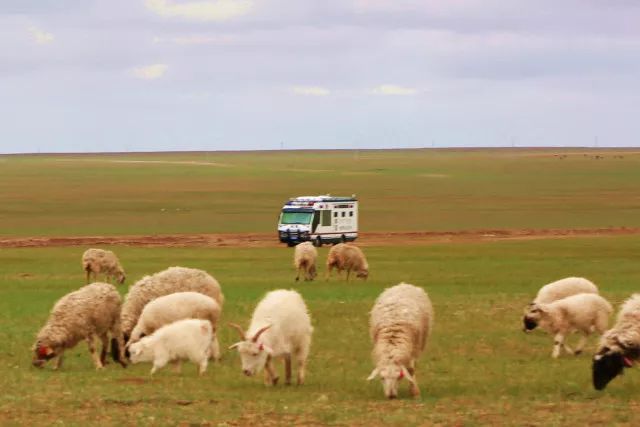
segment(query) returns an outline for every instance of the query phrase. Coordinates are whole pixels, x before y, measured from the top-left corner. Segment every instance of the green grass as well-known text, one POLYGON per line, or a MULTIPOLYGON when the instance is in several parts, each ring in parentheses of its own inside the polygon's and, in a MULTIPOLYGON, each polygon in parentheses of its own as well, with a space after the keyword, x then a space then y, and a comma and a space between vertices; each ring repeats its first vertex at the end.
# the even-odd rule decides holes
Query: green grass
POLYGON ((530 228, 588 228, 618 226, 640 226, 638 187, 640 180, 640 151, 523 149, 497 150, 430 150, 222 153, 186 153, 110 155, 0 156, 0 236, 44 236, 242 232, 273 232, 282 203, 292 196, 331 193, 335 195, 357 194, 361 201, 361 228, 367 231, 409 231, 530 228), (223 164, 219 166, 178 162, 198 162, 223 164), (139 160, 158 163, 121 163, 139 160))
MULTIPOLYGON (((0 424, 131 424, 290 425, 541 425, 638 425, 640 375, 632 370, 612 383, 603 393, 591 389, 589 355, 551 360, 552 338, 541 333, 521 333, 521 310, 542 284, 567 275, 584 275, 598 283, 604 296, 616 304, 638 289, 640 279, 637 258, 640 248, 640 237, 522 241, 366 248, 371 267, 370 281, 294 283, 290 249, 116 248, 132 280, 175 264, 207 269, 221 281, 227 302, 223 312, 224 322, 233 321, 246 325, 257 300, 269 289, 296 287, 307 300, 315 328, 306 386, 266 388, 260 378, 244 378, 237 355, 225 350, 222 365, 211 365, 204 378, 197 378, 195 366, 186 363, 181 376, 166 368, 151 380, 147 363, 123 369, 112 363, 102 373, 93 370, 85 345, 80 345, 68 355, 63 371, 30 368, 30 346, 55 299, 83 284, 79 261, 82 248, 5 249, 0 252, 0 388, 0 424), (410 400, 405 384, 397 401, 385 401, 380 384, 364 381, 372 368, 367 326, 368 312, 381 289, 404 280, 427 288, 437 314, 433 336, 417 367, 422 399, 410 400)), ((224 348, 236 340, 235 331, 223 326, 219 337, 224 348)), ((321 248, 321 260, 328 249, 321 248)))

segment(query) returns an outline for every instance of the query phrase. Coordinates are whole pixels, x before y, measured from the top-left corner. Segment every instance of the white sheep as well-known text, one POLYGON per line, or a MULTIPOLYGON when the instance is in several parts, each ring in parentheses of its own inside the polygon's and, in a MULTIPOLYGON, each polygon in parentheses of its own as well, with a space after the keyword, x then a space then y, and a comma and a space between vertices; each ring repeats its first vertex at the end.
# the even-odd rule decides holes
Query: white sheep
POLYGON ((372 355, 375 367, 368 379, 369 381, 378 376, 382 379, 385 396, 389 398, 397 397, 399 380, 406 378, 410 383, 410 391, 413 396, 418 396, 420 392, 415 374, 416 362, 425 347, 433 326, 434 314, 431 302, 427 294, 422 288, 405 283, 401 283, 386 290, 379 295, 373 307, 370 317, 370 336, 374 345, 372 355))
POLYGON ((98 273, 103 273, 107 282, 110 282, 112 277, 116 279, 117 283, 124 284, 126 278, 125 273, 117 257, 114 252, 108 250, 98 249, 87 249, 82 256, 82 265, 83 269, 86 273, 86 280, 88 285, 92 274, 94 281, 97 280, 98 273))
POLYGON ((57 357, 55 369, 59 369, 62 365, 64 351, 73 347, 81 340, 86 340, 92 358, 97 369, 101 369, 105 363, 109 342, 109 334, 112 339, 112 349, 116 355, 115 359, 124 367, 126 366, 123 352, 124 344, 120 326, 121 297, 113 285, 105 283, 93 283, 68 294, 58 300, 51 311, 47 322, 37 335, 36 341, 33 347, 34 357, 32 362, 34 366, 41 367, 50 359, 57 357), (97 355, 94 341, 97 336, 102 341, 102 353, 97 355))
POLYGON ((366 259, 361 249, 353 244, 340 243, 332 247, 328 254, 326 264, 327 267, 326 280, 330 278, 333 268, 338 269, 338 275, 340 275, 343 270, 346 270, 346 280, 349 281, 351 271, 355 272, 357 278, 367 279, 369 272, 369 267, 366 259))
POLYGON ((153 365, 150 374, 152 375, 158 370, 170 362, 175 362, 176 371, 180 373, 182 360, 189 360, 198 365, 200 376, 205 373, 210 355, 213 332, 211 323, 207 320, 195 319, 182 319, 167 325, 163 326, 152 334, 129 346, 130 358, 133 363, 152 361, 153 365))
POLYGON ((528 308, 524 320, 525 330, 530 330, 539 326, 547 332, 554 335, 554 344, 552 357, 557 359, 563 346, 567 353, 579 354, 582 350, 589 335, 595 331, 601 334, 606 330, 612 309, 610 303, 597 294, 584 293, 570 296, 547 304, 534 304, 528 308), (574 353, 564 341, 567 335, 575 330, 583 334, 574 353))
MULTIPOLYGON (((587 279, 578 277, 568 277, 550 283, 545 285, 539 290, 535 299, 530 303, 525 311, 524 318, 528 315, 535 304, 545 304, 574 295, 582 293, 588 293, 599 294, 597 286, 592 282, 587 279)), ((527 332, 529 331, 525 328, 527 332)))
POLYGON ((634 294, 623 303, 618 314, 616 324, 602 335, 596 354, 593 359, 592 370, 594 387, 598 390, 604 389, 609 382, 618 375, 622 374, 624 369, 632 367, 635 361, 640 359, 640 294, 634 294))
POLYGON ((283 357, 285 365, 285 382, 288 386, 291 382, 291 371, 292 357, 297 362, 297 385, 303 384, 305 379, 305 367, 311 342, 311 338, 313 330, 307 308, 300 294, 293 290, 276 290, 268 293, 258 304, 254 311, 249 328, 245 333, 241 327, 235 324, 229 324, 239 331, 242 341, 233 344, 229 349, 237 348, 242 360, 242 368, 245 375, 252 376, 265 367, 265 382, 269 385, 276 385, 278 380, 272 364, 272 359, 283 357))
POLYGON ((211 323, 213 332, 212 341, 212 355, 214 359, 219 360, 220 354, 216 331, 221 311, 219 304, 212 298, 197 292, 178 292, 157 298, 148 303, 144 308, 135 327, 132 332, 129 341, 130 344, 137 342, 144 336, 149 335, 161 327, 179 320, 190 318, 207 320, 211 323))
POLYGON ((312 280, 317 276, 316 267, 316 262, 318 254, 316 249, 311 242, 304 242, 296 246, 294 252, 294 267, 297 271, 296 281, 298 281, 300 277, 301 271, 304 272, 304 277, 306 281, 312 280))
POLYGON ((172 267, 150 276, 146 276, 131 286, 122 307, 121 323, 126 342, 135 326, 144 307, 147 303, 159 297, 177 292, 190 291, 198 292, 213 298, 222 309, 224 298, 219 283, 210 275, 203 270, 181 267, 172 267))

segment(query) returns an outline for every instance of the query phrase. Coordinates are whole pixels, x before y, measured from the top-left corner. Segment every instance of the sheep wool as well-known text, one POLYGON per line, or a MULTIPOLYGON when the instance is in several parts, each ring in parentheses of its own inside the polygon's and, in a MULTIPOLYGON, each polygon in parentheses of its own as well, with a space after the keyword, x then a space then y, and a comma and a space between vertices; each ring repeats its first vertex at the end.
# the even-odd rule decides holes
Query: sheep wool
POLYGON ((97 280, 98 273, 104 274, 106 282, 110 282, 111 278, 115 278, 118 284, 123 284, 126 278, 124 270, 114 252, 107 250, 93 248, 85 251, 82 257, 82 267, 86 274, 86 279, 87 285, 90 281, 92 275, 94 281, 97 280))
POLYGON ((604 389, 611 380, 623 373, 624 368, 631 368, 640 357, 640 294, 634 294, 624 302, 619 311, 615 325, 603 334, 592 364, 593 386, 598 390, 604 389))
POLYGON ((132 331, 137 323, 144 306, 151 301, 162 296, 177 292, 191 291, 201 293, 214 299, 222 309, 224 298, 220 285, 213 277, 203 270, 181 267, 171 267, 165 270, 150 276, 146 276, 131 286, 123 304, 121 320, 122 328, 126 341, 130 337, 132 331))
POLYGON ((375 367, 368 380, 373 380, 377 375, 382 379, 385 395, 389 398, 396 398, 399 379, 406 378, 410 383, 410 390, 412 395, 417 397, 420 393, 415 374, 416 361, 424 350, 432 329, 434 320, 434 314, 431 302, 427 294, 422 288, 410 284, 402 283, 385 290, 377 299, 370 314, 370 336, 373 343, 372 357, 375 367))
MULTIPOLYGON (((97 282, 83 287, 64 296, 56 302, 44 327, 38 332, 33 349, 35 353, 33 361, 34 366, 41 367, 50 359, 57 357, 55 368, 61 368, 64 351, 73 347, 81 340, 87 340, 92 358, 97 369, 101 369, 104 365, 109 343, 109 336, 117 342, 119 351, 117 360, 125 367, 123 354, 124 344, 120 324, 121 297, 113 285, 97 282), (100 356, 97 355, 94 341, 96 337, 100 338, 103 348, 100 356)), ((115 343, 111 344, 116 347, 115 343)))
POLYGON ((294 268, 297 270, 296 281, 299 280, 301 272, 305 273, 303 278, 307 281, 313 280, 316 276, 316 262, 318 254, 316 249, 311 242, 304 242, 296 246, 294 252, 294 268))

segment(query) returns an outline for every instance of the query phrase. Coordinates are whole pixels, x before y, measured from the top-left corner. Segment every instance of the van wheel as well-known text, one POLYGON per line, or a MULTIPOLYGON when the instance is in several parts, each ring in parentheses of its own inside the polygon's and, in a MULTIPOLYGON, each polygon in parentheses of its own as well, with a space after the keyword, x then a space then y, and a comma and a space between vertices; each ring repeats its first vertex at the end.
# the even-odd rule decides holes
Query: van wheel
POLYGON ((346 243, 347 241, 346 236, 344 235, 341 236, 341 241, 342 243, 346 243))
POLYGON ((315 246, 317 247, 321 247, 322 245, 322 240, 320 236, 318 236, 317 238, 316 236, 315 242, 315 246))

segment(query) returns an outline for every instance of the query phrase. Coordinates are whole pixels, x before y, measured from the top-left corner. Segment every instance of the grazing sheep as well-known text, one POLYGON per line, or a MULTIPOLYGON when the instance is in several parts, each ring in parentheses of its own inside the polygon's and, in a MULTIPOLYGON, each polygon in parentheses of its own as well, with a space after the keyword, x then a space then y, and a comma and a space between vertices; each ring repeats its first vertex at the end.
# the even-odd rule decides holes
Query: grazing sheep
POLYGON ((93 273, 93 281, 97 280, 98 273, 103 273, 107 282, 110 282, 111 278, 114 277, 118 284, 124 284, 126 278, 125 273, 116 255, 112 251, 100 249, 89 249, 82 255, 82 263, 83 269, 86 273, 86 278, 87 284, 90 283, 90 277, 93 273))
POLYGON ((285 364, 285 382, 288 386, 291 382, 291 371, 292 355, 298 365, 297 376, 297 385, 303 384, 305 377, 305 366, 309 351, 313 330, 307 308, 300 294, 293 290, 276 290, 266 294, 254 310, 250 325, 246 333, 239 325, 229 324, 239 331, 242 341, 233 344, 229 349, 237 348, 242 360, 242 368, 245 375, 252 376, 265 367, 265 381, 267 385, 276 385, 278 380, 272 364, 272 360, 279 357, 283 357, 285 364))
POLYGON ((130 345, 129 350, 132 363, 152 361, 153 365, 150 374, 152 375, 159 369, 163 367, 169 362, 175 361, 176 371, 180 373, 182 360, 190 360, 199 366, 199 374, 203 375, 206 370, 210 354, 213 332, 211 323, 207 320, 195 319, 183 319, 161 327, 149 336, 144 337, 139 341, 130 345))
POLYGON ((554 334, 554 345, 552 357, 557 358, 560 354, 561 346, 569 353, 579 354, 582 350, 589 335, 595 331, 601 334, 606 330, 612 308, 608 301, 596 294, 582 293, 561 299, 548 304, 534 304, 528 308, 524 320, 525 330, 530 330, 539 326, 549 333, 554 334), (575 330, 583 333, 574 353, 564 341, 567 335, 575 330))
POLYGON ((122 329, 127 342, 135 326, 144 307, 147 303, 159 297, 177 292, 192 291, 201 293, 214 299, 222 309, 224 298, 219 283, 210 275, 203 270, 181 267, 172 267, 150 276, 146 276, 131 286, 123 304, 121 318, 122 329))
POLYGON ((595 389, 600 390, 604 389, 609 382, 618 375, 622 374, 625 367, 629 368, 633 366, 634 361, 640 359, 640 294, 633 294, 622 306, 618 314, 616 324, 602 336, 592 365, 593 383, 595 389))
POLYGON ((525 311, 524 317, 531 314, 531 310, 534 308, 535 304, 547 304, 566 297, 582 293, 587 293, 598 294, 598 288, 594 283, 584 278, 574 277, 568 277, 545 285, 539 290, 535 299, 530 303, 525 311))
POLYGON ((108 346, 110 333, 112 340, 112 347, 116 353, 115 359, 124 367, 126 366, 123 352, 124 344, 120 326, 121 297, 113 285, 105 283, 93 283, 68 294, 58 300, 51 311, 48 321, 37 335, 36 341, 33 347, 34 355, 32 364, 37 367, 41 367, 50 359, 57 357, 54 369, 59 369, 62 365, 64 351, 75 346, 80 340, 86 340, 96 368, 100 369, 104 367, 108 346), (94 341, 97 336, 103 344, 100 356, 97 355, 94 341))
POLYGON ((326 281, 330 278, 332 270, 335 267, 338 271, 339 276, 343 270, 347 270, 346 279, 348 282, 351 271, 355 271, 358 278, 368 279, 369 269, 367 261, 361 249, 352 244, 341 243, 332 247, 329 251, 326 264, 327 266, 326 281))
POLYGON ((316 276, 316 261, 318 254, 316 249, 311 242, 305 242, 295 246, 294 257, 294 266, 297 271, 296 281, 299 280, 301 271, 304 271, 305 281, 312 281, 316 276))
POLYGON ((418 396, 420 392, 415 375, 415 367, 416 361, 424 349, 433 327, 434 315, 431 302, 427 294, 423 289, 403 282, 385 290, 377 299, 370 314, 370 336, 374 345, 372 356, 375 367, 368 379, 369 381, 380 375, 382 382, 385 396, 391 399, 397 397, 399 380, 406 378, 410 383, 410 391, 413 396, 418 396))
POLYGON ((216 332, 217 325, 221 310, 219 304, 213 299, 203 294, 196 292, 178 292, 157 298, 147 304, 144 308, 136 325, 131 334, 129 341, 130 344, 137 342, 144 336, 149 335, 161 327, 179 320, 190 318, 207 320, 211 323, 213 332, 211 347, 211 352, 214 359, 219 360, 220 356, 220 352, 216 332))

